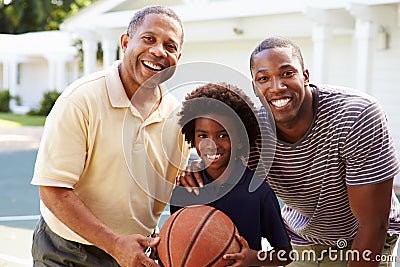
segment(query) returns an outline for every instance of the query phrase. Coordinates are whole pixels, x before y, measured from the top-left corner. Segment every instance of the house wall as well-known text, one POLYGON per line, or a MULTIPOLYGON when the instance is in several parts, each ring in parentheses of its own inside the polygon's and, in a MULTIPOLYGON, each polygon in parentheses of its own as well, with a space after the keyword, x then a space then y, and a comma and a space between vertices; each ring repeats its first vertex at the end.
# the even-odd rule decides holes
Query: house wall
MULTIPOLYGON (((237 41, 189 43, 184 44, 180 64, 196 62, 207 62, 220 64, 227 67, 227 72, 221 72, 221 81, 229 82, 238 85, 242 79, 247 79, 246 85, 244 89, 251 97, 252 95, 254 101, 258 101, 254 96, 251 87, 251 81, 249 67, 249 58, 253 48, 257 45, 257 40, 249 41, 237 41), (222 75, 227 75, 227 77, 222 77, 222 75)), ((214 71, 209 69, 208 69, 208 71, 214 71)))
MULTIPOLYGON (((18 95, 21 99, 23 106, 29 107, 32 109, 38 109, 43 98, 45 92, 55 90, 61 92, 71 83, 81 75, 79 71, 78 61, 65 62, 65 85, 60 88, 49 88, 49 65, 47 60, 41 57, 31 58, 28 62, 19 63, 18 71, 19 81, 17 81, 17 88, 18 95)), ((2 70, 3 66, 0 63, 0 85, 2 82, 2 70)))
POLYGON ((330 63, 328 67, 328 79, 327 83, 331 84, 335 84, 350 87, 356 87, 356 80, 355 82, 356 75, 356 71, 355 67, 356 55, 354 51, 356 49, 354 46, 353 36, 348 35, 346 36, 336 36, 332 39, 330 43, 329 60, 330 63))
POLYGON ((4 89, 8 89, 13 96, 17 95, 21 98, 22 106, 12 105, 11 109, 15 112, 20 113, 24 113, 30 109, 37 109, 43 97, 43 93, 47 91, 56 89, 60 91, 64 90, 67 84, 71 82, 79 76, 79 69, 71 71, 68 65, 73 64, 79 64, 76 60, 77 50, 73 43, 73 38, 71 34, 67 32, 57 31, 46 31, 42 32, 33 32, 16 35, 10 34, 0 34, 0 90, 4 89), (29 50, 26 49, 26 44, 29 44, 29 50))
POLYGON ((20 72, 20 77, 23 77, 18 85, 18 94, 21 98, 23 106, 26 106, 34 108, 38 108, 43 97, 43 93, 48 89, 48 62, 44 59, 39 58, 34 61, 27 62, 21 63, 19 68, 20 72))
POLYGON ((396 146, 397 154, 400 155, 400 108, 399 104, 400 98, 400 66, 399 62, 400 58, 400 33, 399 28, 389 28, 390 35, 389 44, 389 48, 385 50, 377 50, 376 57, 374 58, 372 84, 372 90, 371 94, 381 103, 386 113, 393 138, 396 146))

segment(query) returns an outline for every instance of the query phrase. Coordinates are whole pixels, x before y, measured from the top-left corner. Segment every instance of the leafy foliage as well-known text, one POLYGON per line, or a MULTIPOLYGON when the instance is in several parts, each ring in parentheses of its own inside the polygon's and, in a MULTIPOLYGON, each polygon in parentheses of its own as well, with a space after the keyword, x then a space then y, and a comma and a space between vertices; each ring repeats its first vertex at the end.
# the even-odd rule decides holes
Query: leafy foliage
POLYGON ((4 91, 0 91, 0 112, 8 112, 10 111, 10 107, 9 103, 11 99, 10 93, 9 90, 2 90, 4 91))
POLYGON ((0 33, 18 34, 22 33, 39 31, 54 30, 58 30, 60 25, 68 16, 73 14, 81 8, 86 6, 95 0, 0 0, 0 33))
POLYGON ((60 95, 60 93, 56 90, 52 90, 54 91, 49 91, 44 93, 42 101, 41 101, 39 110, 32 110, 28 112, 28 115, 38 115, 47 116, 50 112, 57 99, 60 95))

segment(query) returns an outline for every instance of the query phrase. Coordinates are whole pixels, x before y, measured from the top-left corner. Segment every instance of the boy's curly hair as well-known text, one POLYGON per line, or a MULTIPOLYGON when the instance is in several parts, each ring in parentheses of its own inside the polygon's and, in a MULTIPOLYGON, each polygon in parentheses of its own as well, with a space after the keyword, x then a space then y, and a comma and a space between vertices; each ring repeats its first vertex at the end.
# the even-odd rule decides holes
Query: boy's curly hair
POLYGON ((255 145, 256 140, 260 130, 258 124, 257 111, 250 97, 241 89, 233 85, 226 83, 208 83, 197 88, 186 96, 179 114, 181 116, 179 123, 182 128, 182 132, 185 136, 185 140, 194 148, 195 132, 195 119, 201 117, 205 116, 207 117, 214 114, 225 115, 238 118, 234 114, 235 112, 241 121, 235 120, 234 121, 238 130, 244 127, 246 132, 242 134, 239 134, 243 140, 240 141, 248 143, 250 147, 255 145))

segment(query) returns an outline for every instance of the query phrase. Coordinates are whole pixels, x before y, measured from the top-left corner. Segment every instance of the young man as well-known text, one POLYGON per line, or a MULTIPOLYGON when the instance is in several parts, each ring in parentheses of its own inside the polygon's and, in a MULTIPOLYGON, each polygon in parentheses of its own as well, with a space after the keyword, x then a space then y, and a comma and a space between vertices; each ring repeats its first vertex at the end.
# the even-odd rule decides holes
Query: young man
POLYGON ((148 237, 156 226, 180 167, 186 163, 187 148, 184 148, 177 115, 170 115, 178 106, 178 101, 164 94, 160 84, 171 76, 180 57, 183 41, 183 29, 181 21, 173 11, 166 7, 152 6, 140 10, 133 16, 126 33, 121 36, 120 43, 124 56, 122 61, 115 62, 111 68, 92 74, 77 81, 64 91, 48 116, 38 154, 32 183, 39 186, 42 216, 34 233, 32 251, 34 266, 158 266, 156 262, 147 257, 144 252, 145 246, 156 246, 159 240, 148 237))
POLYGON ((184 206, 200 204, 208 205, 220 210, 230 217, 238 229, 240 236, 239 240, 242 246, 240 259, 236 259, 235 266, 270 266, 285 265, 290 262, 288 255, 291 249, 290 241, 281 216, 278 201, 270 186, 259 177, 254 176, 254 172, 245 166, 241 159, 248 156, 249 146, 254 146, 259 130, 255 107, 249 97, 241 90, 235 86, 224 83, 210 83, 199 87, 186 96, 182 106, 180 123, 182 127, 182 132, 190 145, 195 148, 204 166, 201 172, 205 187, 200 189, 200 195, 189 192, 183 187, 176 187, 172 193, 170 210, 172 214, 184 206), (276 253, 269 252, 261 257, 258 252, 262 249, 261 242, 265 237, 276 253), (249 192, 250 181, 257 180, 262 185, 253 192, 249 192), (286 254, 286 261, 278 258, 278 250, 282 258, 286 254))
MULTIPOLYGON (((299 258, 292 266, 351 266, 379 266, 380 253, 393 254, 393 241, 398 238, 400 211, 399 203, 392 191, 393 178, 399 171, 399 166, 383 110, 375 100, 354 90, 330 86, 319 86, 310 84, 308 71, 304 66, 301 52, 297 45, 287 39, 272 37, 263 41, 252 53, 250 63, 254 88, 257 95, 264 98, 272 114, 276 127, 277 138, 275 156, 273 162, 268 162, 261 147, 261 163, 270 168, 267 177, 268 182, 285 204, 282 213, 295 249, 301 252, 307 250, 313 251, 318 258, 314 259, 299 258), (327 252, 339 249, 357 251, 361 257, 332 255, 327 252)), ((260 114, 267 121, 267 114, 264 108, 260 114)), ((385 266, 389 263, 381 262, 385 266)))
MULTIPOLYGON (((291 266, 379 266, 381 259, 387 259, 380 266, 392 266, 395 262, 386 255, 393 255, 400 228, 400 205, 392 190, 393 178, 399 171, 399 165, 384 113, 377 101, 359 91, 333 86, 320 86, 311 84, 309 72, 304 66, 301 51, 297 45, 285 38, 271 37, 261 42, 252 53, 250 63, 254 89, 264 106, 260 112, 261 127, 264 135, 260 143, 260 162, 258 170, 265 173, 268 182, 277 195, 284 203, 282 214, 296 253, 291 266), (271 155, 270 146, 264 142, 274 137, 270 125, 276 125, 276 149, 271 155)), ((181 178, 182 183, 191 186, 195 185, 195 180, 187 176, 181 178)), ((229 255, 229 259, 235 259, 235 255, 229 255)), ((196 179, 201 186, 201 179, 196 179)))

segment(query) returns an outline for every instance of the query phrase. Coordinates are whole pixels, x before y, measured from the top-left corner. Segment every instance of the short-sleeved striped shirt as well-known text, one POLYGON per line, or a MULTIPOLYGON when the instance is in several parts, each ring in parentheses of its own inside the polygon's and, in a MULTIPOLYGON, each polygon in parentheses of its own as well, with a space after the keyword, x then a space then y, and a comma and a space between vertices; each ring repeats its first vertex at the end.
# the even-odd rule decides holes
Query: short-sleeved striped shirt
MULTIPOLYGON (((399 171, 399 165, 385 115, 378 103, 374 99, 359 92, 344 88, 311 85, 314 99, 314 118, 311 126, 305 136, 296 143, 287 143, 276 139, 268 121, 271 116, 263 107, 259 112, 263 137, 259 141, 263 140, 260 161, 261 169, 268 170, 267 180, 277 195, 285 204, 282 210, 282 215, 286 224, 293 243, 297 245, 320 244, 334 245, 339 239, 352 240, 357 231, 358 222, 351 212, 347 196, 346 186, 364 185, 378 183, 394 177, 399 171), (275 140, 274 144, 276 153, 271 153, 271 140, 275 140)), ((393 193, 389 232, 400 233, 400 204, 393 193)), ((250 158, 249 165, 254 164, 254 159, 250 158)))

